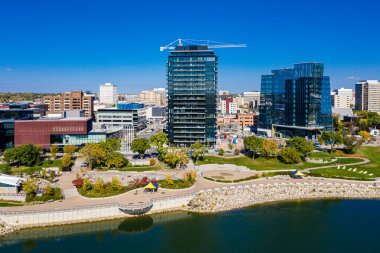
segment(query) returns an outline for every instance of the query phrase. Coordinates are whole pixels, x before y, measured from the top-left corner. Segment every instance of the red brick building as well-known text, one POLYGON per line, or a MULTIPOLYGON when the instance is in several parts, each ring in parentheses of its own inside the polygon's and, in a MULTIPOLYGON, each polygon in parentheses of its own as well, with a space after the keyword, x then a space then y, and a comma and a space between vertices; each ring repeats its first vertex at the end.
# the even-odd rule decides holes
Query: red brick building
POLYGON ((31 120, 20 121, 16 120, 14 124, 14 132, 15 146, 26 144, 31 144, 41 146, 44 148, 49 148, 52 142, 54 142, 54 138, 58 138, 63 135, 70 134, 70 135, 77 134, 86 134, 92 130, 92 118, 83 118, 73 119, 69 119, 53 119, 31 120))

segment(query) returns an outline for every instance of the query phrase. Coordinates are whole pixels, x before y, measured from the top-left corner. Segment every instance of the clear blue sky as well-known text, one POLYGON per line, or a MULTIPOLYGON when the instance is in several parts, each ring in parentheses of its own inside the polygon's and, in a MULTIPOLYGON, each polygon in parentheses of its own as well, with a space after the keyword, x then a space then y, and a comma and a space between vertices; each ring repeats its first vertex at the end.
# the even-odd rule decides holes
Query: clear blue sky
POLYGON ((133 93, 145 88, 165 86, 165 67, 167 52, 160 52, 159 47, 165 45, 178 38, 207 39, 231 43, 247 43, 249 48, 216 50, 219 57, 219 88, 235 91, 256 90, 260 89, 260 75, 268 73, 272 69, 292 66, 294 62, 316 61, 325 63, 325 74, 331 76, 333 88, 343 86, 351 88, 357 79, 380 79, 380 21, 379 16, 380 4, 378 0, 345 1, 325 0, 313 1, 289 0, 205 1, 134 1, 92 0, 85 1, 1 0, 0 8, 0 92, 17 91, 58 92, 76 89, 98 91, 98 85, 105 82, 112 82, 118 85, 121 92, 133 93))

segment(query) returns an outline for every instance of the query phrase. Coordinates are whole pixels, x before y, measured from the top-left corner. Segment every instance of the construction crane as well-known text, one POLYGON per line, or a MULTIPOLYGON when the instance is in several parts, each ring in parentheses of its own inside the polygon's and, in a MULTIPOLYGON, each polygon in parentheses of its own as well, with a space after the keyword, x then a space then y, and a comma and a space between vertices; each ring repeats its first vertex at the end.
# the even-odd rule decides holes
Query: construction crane
POLYGON ((165 46, 161 47, 160 46, 160 51, 169 50, 174 50, 176 46, 183 46, 185 42, 188 45, 205 45, 209 48, 211 49, 222 48, 244 48, 248 46, 245 44, 230 44, 208 40, 203 40, 183 39, 178 39, 165 46))

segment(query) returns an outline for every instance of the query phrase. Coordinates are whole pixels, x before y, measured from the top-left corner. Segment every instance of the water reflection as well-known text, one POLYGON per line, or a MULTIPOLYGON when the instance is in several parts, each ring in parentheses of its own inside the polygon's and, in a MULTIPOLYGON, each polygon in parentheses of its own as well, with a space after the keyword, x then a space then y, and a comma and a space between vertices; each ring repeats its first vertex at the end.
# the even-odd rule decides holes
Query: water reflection
POLYGON ((136 217, 134 218, 130 218, 125 220, 121 223, 119 225, 117 229, 118 231, 123 232, 131 233, 136 232, 141 232, 149 230, 153 225, 153 219, 151 216, 145 215, 143 216, 136 217))

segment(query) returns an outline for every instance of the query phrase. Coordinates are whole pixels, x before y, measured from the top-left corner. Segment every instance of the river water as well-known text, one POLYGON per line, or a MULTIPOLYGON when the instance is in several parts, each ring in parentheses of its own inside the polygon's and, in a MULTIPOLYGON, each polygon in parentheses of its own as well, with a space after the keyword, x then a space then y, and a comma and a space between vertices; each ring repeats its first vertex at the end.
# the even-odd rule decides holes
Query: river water
POLYGON ((244 252, 309 252, 380 252, 380 201, 372 200, 324 200, 322 201, 301 201, 262 205, 218 214, 193 214, 182 212, 178 212, 132 218, 124 220, 117 220, 93 223, 24 230, 9 234, 2 238, 0 244, 0 252, 14 253, 25 252, 74 253, 78 252, 107 253, 116 252, 151 253, 156 252, 175 253, 185 253, 189 252, 204 253, 215 252, 219 253, 244 252))

